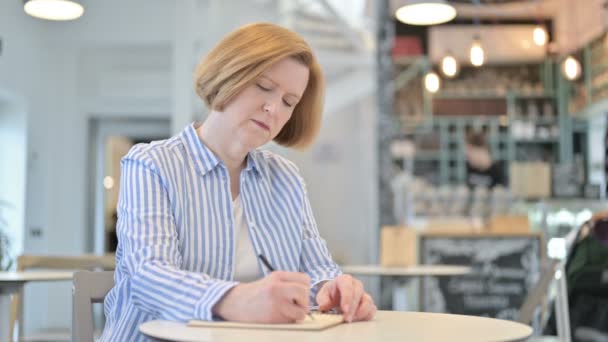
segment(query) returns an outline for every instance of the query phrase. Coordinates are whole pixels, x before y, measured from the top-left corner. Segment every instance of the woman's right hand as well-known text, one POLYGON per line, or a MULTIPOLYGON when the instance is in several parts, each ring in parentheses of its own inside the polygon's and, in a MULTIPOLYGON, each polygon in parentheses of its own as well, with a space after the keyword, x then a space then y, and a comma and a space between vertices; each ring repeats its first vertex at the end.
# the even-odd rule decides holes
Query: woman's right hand
POLYGON ((276 271, 261 279, 250 283, 242 283, 229 290, 213 308, 213 313, 229 321, 265 323, 289 323, 304 319, 309 309, 310 278, 307 274, 298 272, 288 272, 276 271))

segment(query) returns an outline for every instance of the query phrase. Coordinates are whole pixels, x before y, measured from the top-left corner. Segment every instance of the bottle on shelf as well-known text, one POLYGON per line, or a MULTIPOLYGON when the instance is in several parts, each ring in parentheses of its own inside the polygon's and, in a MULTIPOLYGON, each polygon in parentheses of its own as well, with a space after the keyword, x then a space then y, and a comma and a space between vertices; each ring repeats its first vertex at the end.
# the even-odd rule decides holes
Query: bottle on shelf
POLYGON ((524 134, 525 139, 531 140, 535 138, 536 132, 536 123, 539 117, 538 108, 533 100, 528 100, 526 107, 526 114, 524 134))
POLYGON ((553 122, 555 119, 555 113, 552 101, 550 100, 544 100, 543 103, 543 116, 544 120, 548 123, 553 122))

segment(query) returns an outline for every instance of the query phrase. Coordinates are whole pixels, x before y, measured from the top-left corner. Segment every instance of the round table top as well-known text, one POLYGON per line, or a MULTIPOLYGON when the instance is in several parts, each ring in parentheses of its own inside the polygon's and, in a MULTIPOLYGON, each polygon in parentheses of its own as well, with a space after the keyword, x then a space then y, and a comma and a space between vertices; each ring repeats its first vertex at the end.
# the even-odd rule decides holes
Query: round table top
POLYGON ((369 275, 392 276, 447 276, 462 275, 470 273, 472 269, 466 266, 444 265, 417 265, 405 267, 391 267, 376 265, 341 265, 340 267, 343 272, 358 275, 369 275))
POLYGON ((149 321, 139 326, 139 330, 144 334, 151 337, 172 341, 192 342, 197 341, 208 341, 219 342, 245 340, 252 342, 302 342, 306 341, 325 342, 346 341, 350 342, 397 341, 464 341, 468 342, 483 341, 515 341, 524 340, 532 334, 532 328, 520 323, 490 318, 470 316, 434 313, 383 311, 378 311, 374 321, 343 324, 320 331, 273 330, 189 327, 181 323, 166 321, 149 321))
POLYGON ((23 271, 21 272, 0 272, 0 282, 18 282, 41 281, 51 281, 72 280, 74 272, 68 271, 23 271))

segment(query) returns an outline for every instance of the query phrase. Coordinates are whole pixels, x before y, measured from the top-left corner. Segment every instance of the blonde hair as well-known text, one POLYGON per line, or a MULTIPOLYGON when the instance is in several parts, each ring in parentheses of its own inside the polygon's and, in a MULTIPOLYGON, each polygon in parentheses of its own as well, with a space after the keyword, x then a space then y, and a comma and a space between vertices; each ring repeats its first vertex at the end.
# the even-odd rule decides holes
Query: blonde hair
POLYGON ((254 23, 241 27, 224 37, 201 61, 194 74, 196 92, 210 109, 219 111, 245 88, 251 84, 266 70, 272 65, 285 58, 293 58, 309 68, 309 79, 305 90, 299 102, 295 107, 291 117, 273 141, 284 146, 299 148, 309 146, 316 136, 320 128, 325 87, 321 69, 310 47, 300 35, 277 25, 266 23, 254 23))

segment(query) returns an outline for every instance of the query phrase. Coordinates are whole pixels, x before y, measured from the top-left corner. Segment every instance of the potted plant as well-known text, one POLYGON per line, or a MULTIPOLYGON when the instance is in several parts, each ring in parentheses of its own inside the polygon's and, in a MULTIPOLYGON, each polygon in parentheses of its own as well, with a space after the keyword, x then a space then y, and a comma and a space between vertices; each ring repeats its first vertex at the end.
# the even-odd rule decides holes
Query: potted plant
POLYGON ((0 271, 6 271, 11 269, 13 265, 13 260, 10 249, 10 239, 8 233, 8 222, 4 215, 4 210, 7 209, 14 208, 10 203, 6 201, 0 200, 0 271))

